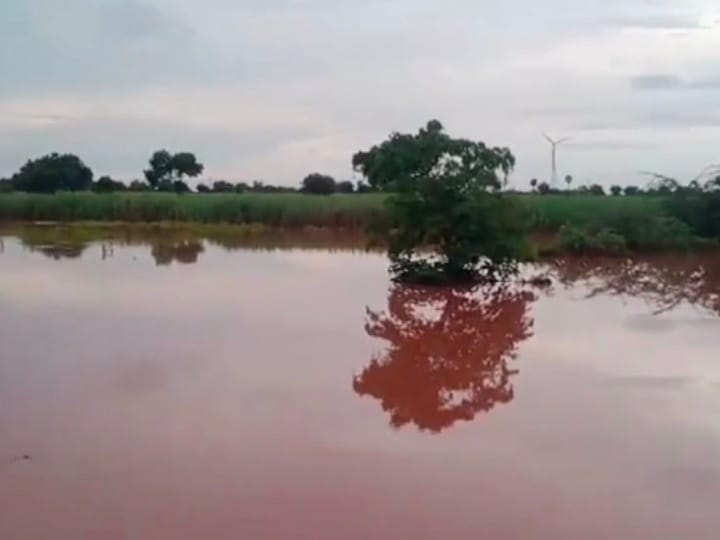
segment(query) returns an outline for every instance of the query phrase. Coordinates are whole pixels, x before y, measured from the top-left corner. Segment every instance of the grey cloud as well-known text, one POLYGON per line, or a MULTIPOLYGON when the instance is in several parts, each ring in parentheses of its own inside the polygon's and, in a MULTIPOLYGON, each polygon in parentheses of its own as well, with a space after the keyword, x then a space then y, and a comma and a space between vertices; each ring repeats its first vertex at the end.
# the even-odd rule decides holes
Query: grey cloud
POLYGON ((676 74, 653 74, 639 75, 630 78, 630 87, 636 90, 693 90, 712 90, 720 88, 720 77, 710 77, 686 80, 676 74))
POLYGON ((154 6, 131 1, 120 1, 100 6, 98 16, 98 38, 155 39, 159 36, 171 39, 189 39, 193 37, 194 31, 189 25, 162 12, 154 6))
POLYGON ((593 131, 618 130, 628 130, 652 128, 669 128, 720 127, 720 114, 711 112, 675 111, 667 111, 658 110, 654 111, 637 112, 629 111, 619 111, 615 114, 604 119, 598 119, 603 115, 597 115, 596 119, 580 120, 574 126, 577 130, 593 131))
POLYGON ((0 120, 4 118, 35 120, 40 120, 52 122, 65 122, 74 120, 74 117, 62 114, 37 114, 33 113, 29 114, 10 111, 4 111, 0 108, 0 120))
MULTIPOLYGON (((589 131, 633 130, 651 128, 667 128, 720 127, 720 108, 705 108, 704 104, 696 103, 694 108, 683 102, 673 104, 669 103, 659 106, 647 104, 642 108, 626 105, 613 107, 599 106, 535 109, 525 110, 524 114, 537 118, 553 120, 567 131, 589 131)), ((582 143, 573 143, 579 147, 582 143)), ((587 142, 590 146, 595 143, 587 142)))
POLYGON ((4 40, 0 53, 0 70, 3 74, 0 95, 50 95, 60 92, 90 93, 99 92, 115 92, 143 85, 211 79, 217 57, 203 55, 191 27, 181 20, 150 5, 131 1, 83 0, 46 0, 41 8, 25 0, 3 0, 3 10, 9 9, 10 17, 0 16, 0 33, 4 40))
POLYGON ((707 28, 696 15, 680 14, 643 14, 645 15, 614 17, 610 18, 606 21, 610 26, 624 28, 630 28, 650 30, 698 30, 707 28))
POLYGON ((571 141, 567 146, 568 150, 586 151, 590 152, 599 151, 638 150, 653 150, 658 148, 657 144, 623 140, 614 141, 610 140, 601 140, 597 141, 571 141))
POLYGON ((716 127, 720 126, 720 114, 710 111, 704 111, 696 112, 688 110, 656 110, 635 114, 636 126, 642 126, 673 127, 716 127))
POLYGON ((690 87, 697 89, 708 90, 720 89, 720 77, 714 77, 710 78, 699 79, 690 83, 690 87))
POLYGON ((670 74, 650 74, 646 75, 641 75, 630 78, 630 84, 632 88, 640 90, 661 90, 676 89, 684 86, 685 84, 684 80, 678 76, 670 74))

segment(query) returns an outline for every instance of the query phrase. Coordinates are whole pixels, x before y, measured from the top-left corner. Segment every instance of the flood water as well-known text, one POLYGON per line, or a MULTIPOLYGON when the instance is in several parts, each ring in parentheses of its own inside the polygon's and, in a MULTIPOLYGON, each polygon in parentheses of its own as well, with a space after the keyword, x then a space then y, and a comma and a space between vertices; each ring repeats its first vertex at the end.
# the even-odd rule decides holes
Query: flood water
POLYGON ((631 260, 556 260, 527 270, 552 277, 552 288, 536 289, 518 283, 495 288, 433 290, 391 286, 383 255, 323 245, 292 249, 292 242, 258 243, 157 238, 70 242, 7 234, 0 241, 0 540, 229 540, 544 539, 716 540, 720 531, 720 256, 673 256, 631 260))

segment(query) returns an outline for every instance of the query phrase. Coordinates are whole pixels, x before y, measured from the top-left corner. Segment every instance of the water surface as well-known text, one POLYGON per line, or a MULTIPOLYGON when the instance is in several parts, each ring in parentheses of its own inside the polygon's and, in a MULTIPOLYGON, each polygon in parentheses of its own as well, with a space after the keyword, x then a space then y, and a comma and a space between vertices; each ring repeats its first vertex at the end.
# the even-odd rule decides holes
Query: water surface
POLYGON ((522 286, 437 290, 391 286, 384 256, 315 241, 312 249, 289 249, 293 242, 209 241, 170 235, 112 238, 96 241, 23 234, 2 237, 0 252, 0 539, 11 540, 379 539, 716 539, 720 522, 720 258, 678 256, 629 260, 557 260, 527 271, 551 275, 553 287, 542 290, 522 286))

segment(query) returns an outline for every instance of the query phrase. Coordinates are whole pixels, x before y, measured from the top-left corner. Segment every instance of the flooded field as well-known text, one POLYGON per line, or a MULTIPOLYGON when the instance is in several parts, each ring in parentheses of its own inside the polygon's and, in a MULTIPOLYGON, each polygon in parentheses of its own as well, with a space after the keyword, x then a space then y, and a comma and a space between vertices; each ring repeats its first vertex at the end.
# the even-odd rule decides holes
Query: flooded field
POLYGON ((607 540, 715 540, 720 524, 720 257, 676 255, 641 259, 557 259, 525 270, 552 278, 552 287, 535 289, 519 282, 503 287, 443 290, 391 286, 383 254, 361 252, 361 242, 333 238, 206 241, 174 235, 122 235, 101 240, 27 233, 0 235, 0 539, 5 540, 361 540, 372 539, 607 540))

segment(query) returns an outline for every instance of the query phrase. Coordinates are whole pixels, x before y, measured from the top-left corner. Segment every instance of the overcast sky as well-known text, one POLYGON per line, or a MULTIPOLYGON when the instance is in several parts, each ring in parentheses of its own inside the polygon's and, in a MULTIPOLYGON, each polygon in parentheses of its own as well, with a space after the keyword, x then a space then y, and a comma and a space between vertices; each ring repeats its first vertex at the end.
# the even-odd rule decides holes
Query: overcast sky
POLYGON ((710 163, 720 162, 720 2, 711 0, 321 0, 0 0, 0 176, 14 172, 26 159, 53 151, 78 153, 97 173, 128 179, 139 177, 151 152, 159 148, 194 151, 206 165, 206 178, 297 184, 306 173, 317 171, 352 179, 351 156, 395 131, 413 131, 433 117, 442 121, 450 133, 512 148, 519 161, 511 182, 524 187, 533 176, 546 180, 550 173, 549 147, 540 134, 574 138, 560 152, 560 175, 572 174, 577 182, 644 183, 637 171, 648 169, 688 179, 710 163))

